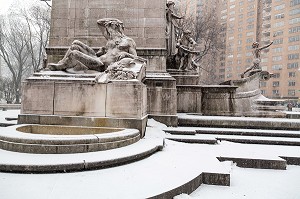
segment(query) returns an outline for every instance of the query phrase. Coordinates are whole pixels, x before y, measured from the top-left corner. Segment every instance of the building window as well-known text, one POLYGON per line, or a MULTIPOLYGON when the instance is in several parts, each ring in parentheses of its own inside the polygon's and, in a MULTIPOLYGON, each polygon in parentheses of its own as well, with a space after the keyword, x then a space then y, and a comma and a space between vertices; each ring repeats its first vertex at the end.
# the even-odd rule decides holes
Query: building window
POLYGON ((272 68, 272 70, 282 70, 282 65, 273 65, 272 68))
POLYGON ((293 80, 289 80, 291 81, 288 81, 288 86, 295 86, 296 84, 297 83, 293 80))
POLYGON ((261 90, 261 94, 264 95, 266 95, 266 91, 265 90, 261 90))
POLYGON ((268 58, 264 58, 260 61, 263 63, 264 63, 268 62, 268 58))
POLYGON ((249 29, 253 29, 254 27, 254 25, 252 24, 250 25, 247 26, 248 31, 249 29))
POLYGON ((251 5, 250 5, 246 8, 249 10, 251 10, 255 8, 255 5, 253 4, 251 5))
POLYGON ((299 67, 299 63, 297 62, 293 63, 288 63, 287 66, 288 69, 297 69, 299 67))
POLYGON ((296 73, 294 72, 290 72, 288 73, 289 77, 296 77, 296 73))
POLYGON ((300 32, 300 26, 296 26, 298 27, 293 27, 289 29, 289 33, 293 33, 300 32))
POLYGON ((274 53, 278 53, 282 52, 282 49, 284 48, 280 47, 276 47, 278 48, 274 48, 273 51, 274 53))
POLYGON ((281 30, 274 32, 273 36, 274 35, 275 36, 279 36, 283 35, 283 30, 281 30))
POLYGON ((284 13, 279 13, 281 14, 276 14, 275 17, 275 19, 280 19, 284 18, 285 14, 284 16, 284 13))
POLYGON ((248 50, 252 49, 252 46, 246 46, 247 51, 248 50))
POLYGON ((260 87, 266 87, 267 86, 267 82, 263 81, 260 82, 260 87))
POLYGON ((284 26, 284 21, 280 21, 282 22, 278 22, 274 24, 275 29, 276 28, 279 27, 284 26))
POLYGON ((283 43, 283 38, 279 38, 281 39, 275 39, 274 41, 274 45, 281 44, 283 43))
POLYGON ((247 21, 249 23, 254 22, 255 19, 253 18, 248 18, 247 21))
POLYGON ((235 8, 235 5, 231 5, 230 8, 231 9, 235 8))
POLYGON ((300 17, 296 18, 294 18, 290 20, 289 19, 289 24, 293 24, 298 23, 300 22, 300 17))
POLYGON ((299 53, 295 53, 297 54, 289 54, 288 56, 288 60, 300 59, 299 58, 299 53))
POLYGON ((289 15, 295 15, 300 14, 300 8, 298 8, 291 10, 289 13, 289 15))
POLYGON ((290 4, 291 8, 293 6, 295 6, 300 4, 300 0, 291 0, 290 4))
POLYGON ((279 90, 272 90, 272 94, 276 96, 280 95, 279 94, 279 90))
POLYGON ((296 42, 300 40, 300 35, 295 35, 297 36, 293 36, 289 37, 289 40, 287 41, 292 42, 296 42))
POLYGON ((253 31, 251 32, 247 32, 246 34, 247 36, 251 36, 255 34, 254 33, 253 31))
POLYGON ((274 8, 277 12, 277 10, 281 10, 285 8, 285 4, 280 4, 282 5, 275 6, 274 8))
POLYGON ((273 87, 279 87, 280 83, 279 81, 274 81, 273 83, 273 87))
POLYGON ((288 96, 295 96, 295 90, 288 90, 288 96))
POLYGON ((249 38, 245 41, 248 43, 251 43, 255 40, 253 38, 249 38))
POLYGON ((282 60, 282 56, 273 56, 272 60, 275 62, 277 61, 281 61, 282 60))
POLYGON ((292 45, 294 46, 289 46, 288 49, 290 51, 299 50, 300 48, 300 46, 298 45, 292 45))
POLYGON ((251 57, 250 59, 249 57, 247 60, 246 58, 246 63, 251 63, 252 61, 251 57))
POLYGON ((247 17, 248 15, 249 17, 254 15, 256 13, 253 11, 251 11, 247 13, 247 17))
POLYGON ((273 78, 280 78, 280 73, 274 73, 273 76, 273 78))
POLYGON ((247 52, 246 55, 246 56, 250 57, 248 56, 252 56, 252 53, 251 52, 247 52))

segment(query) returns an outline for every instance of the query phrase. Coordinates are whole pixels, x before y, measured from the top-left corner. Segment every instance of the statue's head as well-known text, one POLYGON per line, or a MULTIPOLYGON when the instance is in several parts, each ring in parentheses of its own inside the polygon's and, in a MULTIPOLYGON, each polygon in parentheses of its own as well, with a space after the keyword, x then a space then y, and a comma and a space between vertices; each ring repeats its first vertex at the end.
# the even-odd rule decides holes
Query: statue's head
POLYGON ((171 1, 167 1, 166 5, 168 6, 166 7, 174 6, 175 4, 175 2, 171 1))
POLYGON ((104 36, 107 39, 111 39, 112 36, 116 35, 123 36, 124 27, 123 22, 117 19, 113 18, 104 18, 97 21, 98 26, 102 32, 104 36))
POLYGON ((259 43, 258 42, 254 42, 252 45, 252 48, 258 48, 259 47, 259 43))

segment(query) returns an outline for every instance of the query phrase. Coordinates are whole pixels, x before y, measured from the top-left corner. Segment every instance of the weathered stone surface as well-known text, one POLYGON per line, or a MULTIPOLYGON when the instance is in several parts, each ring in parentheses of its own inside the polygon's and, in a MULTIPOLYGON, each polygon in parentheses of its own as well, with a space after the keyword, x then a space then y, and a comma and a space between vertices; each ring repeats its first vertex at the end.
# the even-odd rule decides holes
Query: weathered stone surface
POLYGON ((77 78, 73 75, 67 75, 60 77, 54 73, 52 77, 35 76, 28 79, 24 82, 23 92, 22 107, 21 113, 24 114, 60 115, 73 116, 90 116, 101 117, 124 118, 135 118, 140 119, 147 115, 147 90, 145 85, 139 81, 135 80, 129 81, 115 81, 107 84, 99 84, 95 82, 95 75, 78 76, 77 78))

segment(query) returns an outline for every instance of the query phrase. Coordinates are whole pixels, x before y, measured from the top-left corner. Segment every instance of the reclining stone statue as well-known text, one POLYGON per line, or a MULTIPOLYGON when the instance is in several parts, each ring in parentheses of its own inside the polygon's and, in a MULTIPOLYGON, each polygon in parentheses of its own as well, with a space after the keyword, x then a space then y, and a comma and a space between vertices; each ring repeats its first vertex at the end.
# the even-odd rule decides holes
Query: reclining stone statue
POLYGON ((90 73, 105 72, 109 74, 108 78, 119 79, 123 79, 123 80, 136 78, 137 74, 135 74, 137 70, 129 70, 137 64, 140 66, 145 66, 145 59, 137 56, 136 48, 136 44, 132 38, 126 36, 123 32, 124 28, 123 24, 120 20, 112 18, 105 18, 97 21, 98 26, 104 36, 108 40, 105 46, 100 48, 98 52, 95 52, 92 48, 81 42, 77 40, 73 41, 72 45, 70 46, 63 59, 56 63, 51 63, 47 65, 48 70, 55 71, 65 71, 71 73, 90 73))

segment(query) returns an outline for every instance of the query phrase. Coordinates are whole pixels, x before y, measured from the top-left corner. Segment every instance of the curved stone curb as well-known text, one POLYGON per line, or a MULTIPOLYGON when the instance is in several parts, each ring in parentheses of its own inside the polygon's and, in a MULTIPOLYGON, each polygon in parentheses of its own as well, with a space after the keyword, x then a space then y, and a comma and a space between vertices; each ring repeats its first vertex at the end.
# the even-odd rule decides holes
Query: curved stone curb
POLYGON ((53 127, 55 126, 39 125, 22 125, 20 126, 16 126, 6 130, 5 132, 1 132, 0 137, 0 148, 5 150, 17 152, 27 153, 50 154, 82 153, 106 150, 123 147, 132 144, 136 142, 140 139, 140 134, 138 130, 134 129, 103 128, 97 127, 83 127, 61 126, 53 127), (60 128, 65 131, 69 131, 76 129, 84 130, 88 133, 81 135, 57 135, 41 134, 27 133, 27 131, 30 132, 32 127, 39 128, 60 128), (107 133, 93 134, 103 130, 111 130, 111 133, 107 133), (20 129, 25 129, 25 132, 21 132, 20 129))
POLYGON ((164 147, 158 143, 152 142, 148 142, 144 140, 138 143, 131 145, 129 151, 127 146, 120 149, 115 149, 107 151, 102 151, 90 153, 68 154, 59 155, 55 154, 47 154, 43 155, 43 159, 39 154, 21 154, 26 159, 26 163, 23 163, 22 160, 18 161, 16 154, 20 154, 12 152, 0 150, 0 154, 6 153, 0 161, 0 172, 27 173, 51 173, 70 172, 92 170, 100 169, 122 165, 136 161, 140 160, 149 156, 162 149, 164 147), (136 147, 133 145, 141 145, 136 147), (120 155, 120 151, 123 151, 120 155), (61 156, 58 159, 57 156, 61 156), (56 158, 53 159, 54 155, 56 158))

